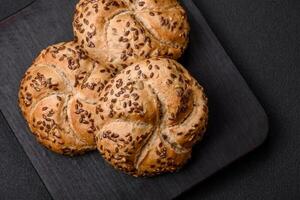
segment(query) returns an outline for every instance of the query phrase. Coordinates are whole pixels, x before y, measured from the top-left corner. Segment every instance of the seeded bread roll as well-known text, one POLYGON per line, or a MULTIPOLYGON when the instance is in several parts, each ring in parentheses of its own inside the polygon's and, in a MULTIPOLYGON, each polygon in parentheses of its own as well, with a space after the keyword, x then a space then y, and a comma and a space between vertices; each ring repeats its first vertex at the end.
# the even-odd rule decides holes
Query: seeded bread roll
POLYGON ((113 73, 110 69, 87 57, 85 52, 78 47, 74 42, 62 43, 48 47, 45 51, 44 49, 26 73, 20 85, 19 98, 19 105, 26 120, 31 130, 35 135, 40 143, 55 152, 70 155, 80 154, 96 148, 94 134, 97 128, 95 124, 95 106, 100 93, 109 79, 113 77, 113 73))
POLYGON ((97 148, 108 162, 116 168, 126 172, 135 176, 150 176, 166 172, 172 172, 179 168, 187 161, 191 154, 193 145, 201 139, 206 129, 208 114, 207 99, 202 88, 197 82, 180 64, 173 60, 160 58, 162 59, 150 59, 138 62, 128 67, 110 81, 101 94, 99 104, 96 109, 96 116, 102 120, 97 120, 99 123, 100 131, 96 131, 97 148))
POLYGON ((108 62, 112 63, 119 68, 124 68, 138 60, 155 57, 163 57, 177 59, 181 56, 187 45, 188 41, 189 26, 186 15, 184 10, 176 0, 80 0, 76 7, 73 25, 75 39, 88 53, 92 58, 104 62, 108 62))

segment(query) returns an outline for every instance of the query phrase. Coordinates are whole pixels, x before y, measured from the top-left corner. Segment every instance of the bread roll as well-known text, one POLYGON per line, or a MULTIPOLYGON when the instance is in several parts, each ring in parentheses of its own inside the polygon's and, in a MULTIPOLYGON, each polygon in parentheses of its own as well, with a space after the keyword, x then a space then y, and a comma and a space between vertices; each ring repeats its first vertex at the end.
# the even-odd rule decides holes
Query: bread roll
POLYGON ((76 7, 73 25, 75 39, 88 53, 91 57, 104 63, 109 62, 120 68, 124 68, 136 61, 147 58, 158 57, 163 57, 175 59, 179 58, 182 54, 187 45, 188 41, 189 26, 186 15, 184 10, 176 0, 98 0, 80 0, 76 7))
POLYGON ((96 120, 100 130, 96 132, 97 148, 108 162, 116 168, 136 176, 150 176, 165 172, 171 172, 177 170, 187 161, 191 154, 193 145, 201 139, 206 129, 208 114, 207 99, 202 88, 197 82, 180 64, 173 60, 161 58, 159 59, 150 59, 137 62, 127 68, 113 78, 105 87, 100 97, 100 102, 96 109, 96 117, 102 120, 96 120))
POLYGON ((76 7, 73 25, 75 39, 71 42, 60 43, 49 47, 42 51, 25 74, 21 82, 19 93, 19 105, 30 129, 34 134, 39 142, 54 152, 71 156, 98 149, 105 159, 114 167, 135 176, 151 176, 166 172, 172 172, 183 166, 190 157, 193 145, 201 139, 206 129, 208 118, 207 99, 203 89, 184 67, 174 60, 179 58, 186 48, 188 41, 189 26, 185 11, 176 0, 80 0, 76 7))
POLYGON ((100 93, 109 79, 113 77, 114 73, 112 70, 87 57, 86 53, 73 42, 63 43, 51 46, 44 50, 42 52, 27 71, 20 85, 19 98, 19 105, 26 120, 31 130, 35 135, 40 143, 55 152, 63 154, 72 155, 79 154, 96 148, 94 134, 98 127, 95 124, 95 109, 100 93))

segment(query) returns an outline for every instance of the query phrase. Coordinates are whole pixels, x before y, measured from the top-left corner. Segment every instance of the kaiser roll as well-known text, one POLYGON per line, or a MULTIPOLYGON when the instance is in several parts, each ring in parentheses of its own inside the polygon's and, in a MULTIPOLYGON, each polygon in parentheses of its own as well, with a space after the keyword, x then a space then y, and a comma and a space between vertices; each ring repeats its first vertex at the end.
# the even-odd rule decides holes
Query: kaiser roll
POLYGON ((188 40, 189 27, 185 11, 176 0, 80 0, 77 5, 73 22, 73 26, 75 37, 74 41, 61 43, 51 46, 42 51, 29 68, 22 79, 19 91, 19 105, 30 129, 34 134, 39 142, 53 151, 61 154, 70 155, 82 154, 87 151, 98 149, 106 161, 116 168, 135 176, 151 176, 167 172, 172 172, 183 166, 190 157, 194 144, 202 138, 207 126, 208 116, 207 98, 202 87, 188 72, 183 66, 176 61, 182 54, 187 46, 188 40))
POLYGON ((186 15, 184 10, 176 0, 80 0, 76 7, 73 26, 75 37, 78 42, 88 53, 93 58, 105 62, 109 62, 123 69, 137 60, 154 57, 165 57, 175 59, 179 58, 182 54, 188 43, 188 37, 189 27, 186 15))
POLYGON ((100 128, 96 132, 97 147, 105 159, 116 168, 136 176, 149 176, 165 172, 170 172, 179 168, 187 161, 191 154, 193 145, 200 139, 205 131, 208 117, 207 99, 202 88, 192 76, 180 64, 173 60, 161 58, 159 59, 150 59, 137 62, 127 68, 113 78, 105 87, 100 97, 100 102, 96 109, 96 116, 102 120, 97 120, 97 123, 100 128))
POLYGON ((35 135, 40 143, 53 151, 58 153, 72 155, 82 153, 96 148, 94 137, 94 132, 96 131, 95 120, 95 106, 97 99, 108 80, 112 78, 113 73, 110 69, 87 57, 85 52, 75 43, 70 42, 68 43, 62 43, 48 47, 47 49, 42 51, 38 57, 27 71, 21 83, 19 93, 19 105, 25 118, 27 121, 31 130, 35 135))

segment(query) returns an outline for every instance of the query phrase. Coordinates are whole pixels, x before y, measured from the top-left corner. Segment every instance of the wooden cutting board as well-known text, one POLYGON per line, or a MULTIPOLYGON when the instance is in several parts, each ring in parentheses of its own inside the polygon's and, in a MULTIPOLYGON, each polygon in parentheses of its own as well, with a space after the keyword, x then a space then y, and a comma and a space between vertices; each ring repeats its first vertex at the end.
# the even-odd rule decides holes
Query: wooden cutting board
POLYGON ((38 53, 48 45, 72 39, 72 31, 71 22, 76 1, 46 0, 39 0, 13 17, 0 24, 0 73, 1 83, 0 90, 1 96, 0 107, 14 133, 52 196, 55 199, 170 199, 178 195, 261 144, 266 137, 268 128, 267 118, 263 109, 216 38, 203 17, 191 0, 184 0, 183 3, 187 10, 191 26, 190 45, 181 62, 206 89, 209 100, 210 115, 207 135, 202 143, 197 144, 194 149, 192 159, 183 169, 176 173, 163 175, 152 178, 135 178, 115 170, 105 163, 99 154, 95 152, 82 156, 71 158, 55 154, 40 146, 29 131, 17 105, 17 96, 19 83, 24 73, 38 53))

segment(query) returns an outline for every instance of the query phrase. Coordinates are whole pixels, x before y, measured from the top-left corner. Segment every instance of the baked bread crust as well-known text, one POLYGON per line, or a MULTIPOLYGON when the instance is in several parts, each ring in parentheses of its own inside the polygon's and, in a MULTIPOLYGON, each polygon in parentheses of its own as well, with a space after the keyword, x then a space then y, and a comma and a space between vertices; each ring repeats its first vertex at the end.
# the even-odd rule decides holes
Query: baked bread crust
POLYGON ((97 147, 105 159, 116 168, 136 176, 150 176, 165 172, 171 172, 176 170, 182 166, 190 157, 193 145, 201 139, 206 128, 208 116, 207 99, 202 88, 197 82, 180 64, 173 60, 161 58, 149 59, 135 63, 124 70, 110 81, 105 87, 100 97, 100 102, 97 107, 96 114, 102 120, 97 120, 100 130, 96 132, 97 147))
POLYGON ((90 57, 105 63, 109 62, 120 68, 124 68, 136 61, 147 58, 160 57, 164 57, 173 59, 177 59, 181 56, 187 45, 188 41, 189 26, 185 11, 178 2, 177 0, 97 0, 80 0, 76 7, 73 25, 75 39, 88 53, 90 57))
POLYGON ((84 153, 97 148, 106 160, 114 167, 135 176, 151 176, 166 172, 172 172, 182 167, 191 156, 193 145, 201 139, 206 129, 208 118, 207 99, 203 89, 184 67, 174 60, 180 57, 187 46, 188 40, 189 26, 185 12, 176 0, 80 0, 77 5, 73 23, 75 37, 74 41, 61 43, 50 46, 41 52, 27 71, 22 79, 19 91, 19 105, 30 129, 34 134, 39 142, 54 152, 71 156, 84 153))
POLYGON ((95 150, 95 144, 94 133, 97 128, 95 124, 95 106, 97 99, 108 80, 112 78, 115 73, 109 68, 98 63, 100 62, 88 58, 85 52, 74 42, 62 43, 51 46, 42 51, 25 74, 20 86, 19 95, 19 105, 26 120, 27 120, 29 127, 40 143, 55 152, 70 155, 80 154, 90 150, 95 150))

